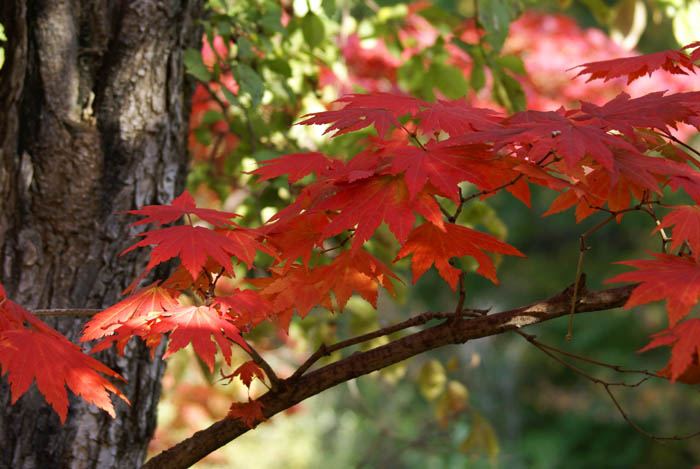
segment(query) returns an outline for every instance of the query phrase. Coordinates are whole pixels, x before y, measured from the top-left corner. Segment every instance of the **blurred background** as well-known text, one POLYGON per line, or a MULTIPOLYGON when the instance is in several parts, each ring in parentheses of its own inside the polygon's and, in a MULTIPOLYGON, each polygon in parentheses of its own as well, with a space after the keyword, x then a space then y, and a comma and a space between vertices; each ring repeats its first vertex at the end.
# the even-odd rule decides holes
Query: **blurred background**
MULTIPOLYGON (((700 0, 587 0, 583 1, 451 0, 409 2, 337 0, 211 0, 201 50, 186 51, 186 66, 198 82, 192 104, 190 147, 193 162, 187 186, 202 206, 240 213, 249 226, 258 226, 291 201, 306 180, 290 186, 285 177, 259 184, 248 173, 262 161, 292 152, 317 151, 348 159, 360 150, 373 129, 329 139, 321 126, 293 126, 303 114, 334 108, 332 102, 345 93, 379 91, 410 94, 428 100, 465 98, 472 104, 511 113, 525 109, 550 110, 578 105, 579 100, 602 104, 624 91, 636 97, 658 89, 674 92, 700 90, 700 77, 659 72, 629 84, 622 80, 584 82, 572 68, 584 63, 676 48, 700 39, 690 23, 700 17, 700 0)), ((195 466, 203 468, 492 468, 688 467, 700 462, 700 438, 662 444, 651 441, 625 422, 603 389, 552 360, 515 333, 508 333, 423 355, 331 389, 266 422, 195 466)), ((551 296, 575 281, 580 235, 606 217, 594 215, 578 224, 572 210, 543 218, 555 195, 532 188, 532 210, 506 193, 470 203, 458 222, 489 232, 521 250, 529 257, 501 259, 498 287, 476 275, 467 275, 467 306, 497 312, 551 296)), ((453 311, 457 298, 432 269, 414 287, 406 260, 393 264, 403 283, 395 282, 397 298, 381 293, 377 310, 360 298, 353 298, 342 315, 316 309, 303 320, 292 318, 288 334, 275 324, 261 324, 249 337, 281 376, 289 375, 315 348, 394 323, 424 311, 453 311)), ((659 370, 669 357, 665 350, 634 354, 648 342, 648 336, 667 327, 663 304, 576 316, 572 343, 565 340, 568 318, 526 329, 543 342, 564 350, 628 369, 659 370)), ((227 385, 186 349, 169 359, 159 411, 159 425, 150 451, 157 453, 224 416, 232 400, 245 400, 248 392, 238 379, 227 385)), ((654 378, 635 388, 614 388, 617 398, 634 423, 656 435, 685 435, 699 430, 700 398, 696 387, 654 378)), ((644 251, 660 247, 649 220, 634 212, 592 234, 583 265, 590 289, 603 288, 602 281, 626 270, 612 262, 642 257, 644 251)), ((383 226, 368 250, 389 264, 395 255, 397 243, 383 226)), ((635 377, 576 362, 590 374, 606 380, 635 382, 635 377)), ((700 143, 691 129, 680 128, 677 135, 691 145, 700 143)), ((259 381, 252 386, 253 397, 266 391, 259 381)), ((474 270, 467 258, 461 266, 474 270)), ((241 287, 231 282, 220 289, 241 287)), ((685 200, 679 194, 670 204, 685 200)), ((249 360, 241 351, 239 363, 249 360)))

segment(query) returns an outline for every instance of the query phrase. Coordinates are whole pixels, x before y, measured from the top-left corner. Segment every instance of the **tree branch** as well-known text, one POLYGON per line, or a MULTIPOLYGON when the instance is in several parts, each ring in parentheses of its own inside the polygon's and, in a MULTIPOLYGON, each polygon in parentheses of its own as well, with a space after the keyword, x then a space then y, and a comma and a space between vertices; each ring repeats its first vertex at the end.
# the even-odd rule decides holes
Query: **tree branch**
MULTIPOLYGON (((471 340, 495 335, 511 330, 547 321, 569 313, 574 289, 573 284, 555 296, 526 306, 499 313, 467 319, 454 317, 441 323, 365 352, 357 352, 345 358, 304 375, 299 375, 282 380, 279 388, 269 392, 257 399, 263 406, 263 415, 268 418, 304 400, 336 385, 394 364, 416 355, 450 344, 460 344, 471 340)), ((188 467, 249 430, 240 420, 223 419, 147 461, 143 467, 147 469, 160 468, 176 469, 188 467)), ((597 291, 587 291, 580 294, 575 309, 577 314, 585 312, 607 310, 624 305, 636 285, 627 286, 597 291)))

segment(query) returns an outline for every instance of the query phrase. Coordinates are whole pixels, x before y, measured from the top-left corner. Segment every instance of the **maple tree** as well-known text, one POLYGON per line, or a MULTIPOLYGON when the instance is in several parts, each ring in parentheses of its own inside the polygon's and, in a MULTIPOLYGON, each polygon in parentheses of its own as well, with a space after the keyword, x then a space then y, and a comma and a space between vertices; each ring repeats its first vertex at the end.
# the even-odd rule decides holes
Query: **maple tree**
MULTIPOLYGON (((117 304, 95 315, 83 330, 82 341, 101 340, 91 351, 109 350, 114 343, 121 353, 136 335, 155 353, 164 348, 166 357, 190 344, 209 370, 213 370, 218 349, 229 367, 235 344, 252 358, 223 376, 227 380, 239 379, 249 388, 254 380, 263 381, 271 392, 231 404, 227 419, 154 460, 151 464, 187 465, 276 413, 331 386, 442 345, 488 336, 567 314, 666 300, 670 327, 656 335, 644 350, 665 345, 672 349, 668 366, 657 373, 673 381, 698 382, 696 319, 685 319, 698 299, 695 277, 698 250, 697 205, 666 206, 661 197, 681 188, 697 203, 700 191, 694 156, 682 151, 675 130, 680 124, 698 126, 698 93, 651 93, 634 99, 623 92, 613 99, 595 100, 555 111, 534 110, 514 113, 519 101, 512 75, 519 65, 504 60, 491 77, 508 90, 497 111, 476 99, 448 99, 455 90, 441 86, 417 93, 421 99, 399 94, 401 88, 342 96, 329 111, 308 113, 299 124, 324 126, 325 132, 337 136, 374 128, 377 136, 357 139, 363 150, 352 158, 297 152, 264 161, 252 172, 260 185, 284 176, 297 190, 296 200, 257 229, 238 225, 234 214, 197 207, 187 191, 167 205, 150 205, 127 213, 143 217, 132 224, 133 230, 152 223, 155 229, 140 233, 123 254, 149 251, 150 259, 117 304), (547 215, 575 207, 577 221, 601 212, 620 223, 633 210, 652 215, 653 233, 663 238, 663 253, 653 253, 655 259, 622 261, 636 269, 609 280, 636 284, 597 292, 587 291, 582 274, 572 275, 572 286, 554 297, 515 310, 491 314, 464 305, 471 279, 459 258, 473 258, 476 273, 497 284, 495 253, 520 257, 528 253, 464 224, 459 215, 473 201, 505 191, 529 206, 531 184, 560 193, 547 215), (280 376, 244 338, 258 325, 269 321, 285 331, 295 313, 303 319, 318 307, 342 313, 354 292, 376 308, 380 286, 393 296, 399 279, 397 264, 410 266, 415 284, 432 265, 455 294, 456 309, 449 312, 429 312, 367 334, 323 346, 289 376, 280 376), (346 348, 398 332, 410 335, 320 367, 319 359, 346 348), (153 270, 175 258, 179 267, 168 277, 144 287, 139 284, 153 270), (390 258, 374 249, 372 241, 391 232, 395 240, 390 258), (419 333, 408 328, 425 326, 419 333)), ((120 378, 115 372, 89 357, 4 294, 0 290, 0 364, 10 383, 14 403, 34 381, 63 422, 69 410, 65 387, 113 415, 109 392, 127 401, 117 386, 99 375, 120 378), (29 347, 38 352, 33 357, 23 352, 29 347)), ((693 74, 700 49, 697 42, 682 49, 633 58, 582 64, 575 72, 593 79, 638 81, 660 69, 677 74, 693 74)), ((244 109, 263 100, 254 78, 260 69, 243 64, 216 77, 221 84, 208 89, 204 125, 214 124, 223 142, 215 151, 225 153, 240 144, 216 109, 216 99, 226 99, 244 109)), ((454 75, 455 71, 477 76, 479 52, 470 45, 480 33, 475 23, 448 47, 451 52, 449 65, 435 61, 426 76, 454 75)), ((212 79, 228 46, 212 39, 213 58, 198 70, 204 83, 212 79)), ((361 57, 354 70, 378 80, 363 83, 383 83, 381 74, 361 57)), ((303 19, 304 39, 314 38, 318 16, 309 11, 303 19)), ((262 50, 238 38, 237 54, 263 58, 262 50)), ((400 75, 401 61, 377 56, 374 65, 393 67, 392 81, 400 75)), ((426 57, 418 46, 404 58, 413 65, 426 57)), ((507 47, 493 30, 487 31, 491 47, 507 47)), ((348 38, 348 54, 358 52, 359 38, 348 38)), ((544 347, 532 335, 522 335, 538 347, 544 347)), ((420 18, 412 16, 414 31, 420 18)))
MULTIPOLYGON (((524 111, 507 116, 459 100, 434 102, 384 93, 341 97, 342 109, 309 114, 300 125, 326 125, 337 136, 374 125, 378 135, 367 140, 366 149, 347 161, 318 153, 288 155, 268 161, 251 173, 263 181, 289 174, 291 183, 312 174, 313 181, 302 188, 295 201, 256 230, 236 225, 235 215, 197 207, 187 191, 167 205, 145 207, 128 213, 144 217, 131 225, 155 224, 155 229, 136 235, 141 239, 124 251, 151 246, 151 256, 145 272, 172 258, 180 258, 180 266, 168 279, 138 290, 128 289, 124 300, 94 317, 85 327, 83 340, 103 339, 92 350, 101 350, 116 342, 121 349, 135 335, 153 349, 170 333, 166 357, 190 343, 211 370, 218 347, 229 364, 234 343, 250 353, 251 359, 224 378, 239 377, 248 387, 254 378, 268 381, 270 392, 248 402, 232 404, 227 418, 147 462, 182 468, 283 409, 336 384, 443 345, 501 333, 564 315, 666 300, 670 325, 641 350, 662 346, 673 348, 667 368, 659 374, 678 381, 694 382, 700 341, 695 319, 685 319, 699 298, 697 206, 676 206, 660 221, 655 212, 664 206, 664 190, 684 190, 697 204, 700 200, 700 175, 695 168, 695 155, 677 149, 672 131, 681 123, 697 126, 700 115, 700 92, 669 94, 660 92, 633 99, 623 93, 601 106, 583 102, 578 108, 546 112, 524 111), (467 275, 450 260, 470 255, 479 263, 476 273, 498 283, 494 264, 488 253, 524 256, 519 250, 494 237, 457 223, 459 213, 470 201, 506 190, 529 206, 529 184, 560 192, 548 214, 576 206, 577 220, 602 212, 620 222, 628 212, 639 211, 649 214, 664 243, 655 260, 623 261, 637 270, 618 275, 607 282, 636 282, 627 286, 588 292, 579 270, 571 286, 558 295, 515 310, 490 314, 468 308, 464 303, 467 275), (316 306, 341 312, 354 291, 375 306, 380 285, 392 294, 397 277, 389 266, 363 248, 383 222, 399 244, 394 261, 409 257, 414 283, 433 265, 452 290, 459 290, 459 302, 453 312, 430 312, 368 334, 320 348, 290 376, 282 379, 242 337, 259 323, 271 320, 286 328, 294 312, 303 318, 316 306), (319 358, 332 352, 436 319, 443 321, 381 346, 309 371, 319 358), (217 283, 223 278, 237 278, 234 260, 251 272, 257 255, 268 275, 237 280, 252 287, 217 296, 217 283), (191 290, 199 300, 194 305, 180 304, 178 296, 191 290), (186 224, 163 227, 184 217, 186 224), (212 228, 194 223, 195 218, 209 223, 212 228), (673 226, 671 239, 664 231, 673 226)), ((14 400, 25 391, 33 378, 63 421, 68 407, 64 385, 107 411, 112 410, 106 391, 123 395, 94 371, 116 376, 110 369, 76 352, 77 348, 1 293, 0 361, 12 386, 14 400), (47 367, 48 354, 61 356, 64 376, 47 367), (40 352, 27 367, 22 350, 31 347, 40 352)), ((684 47, 690 54, 670 52, 645 58, 585 64, 581 73, 600 79, 623 74, 632 79, 661 67, 676 73, 694 72, 700 42, 684 47)))

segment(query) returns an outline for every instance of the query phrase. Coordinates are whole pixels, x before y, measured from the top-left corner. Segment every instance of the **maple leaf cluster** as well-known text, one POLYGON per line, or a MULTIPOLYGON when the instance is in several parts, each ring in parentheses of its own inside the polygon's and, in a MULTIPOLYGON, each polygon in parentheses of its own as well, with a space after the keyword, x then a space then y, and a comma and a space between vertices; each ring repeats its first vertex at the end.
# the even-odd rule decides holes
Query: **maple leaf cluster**
MULTIPOLYGON (((121 352, 132 337, 139 337, 153 349, 169 334, 166 357, 190 344, 212 371, 218 349, 230 367, 234 343, 255 356, 242 336, 263 321, 274 321, 286 329, 294 313, 303 318, 317 307, 341 312, 355 292, 376 308, 379 286, 393 294, 397 276, 387 264, 364 248, 383 223, 398 243, 394 262, 409 257, 414 284, 432 265, 454 291, 464 273, 454 265, 454 259, 470 256, 479 264, 475 272, 497 284, 496 268, 490 254, 525 256, 520 251, 493 236, 457 222, 463 205, 505 190, 529 207, 532 183, 560 193, 546 214, 574 207, 578 221, 601 211, 620 221, 625 213, 659 206, 664 189, 683 189, 696 204, 673 207, 653 231, 674 229, 670 249, 679 253, 657 253, 654 260, 625 261, 637 269, 608 280, 639 282, 626 307, 666 299, 671 327, 646 347, 673 346, 667 376, 676 381, 696 363, 700 336, 694 319, 683 321, 700 296, 698 259, 700 243, 700 175, 691 156, 674 146, 671 131, 681 123, 700 126, 700 92, 667 94, 661 91, 634 99, 624 93, 601 105, 583 102, 577 107, 552 111, 524 111, 508 116, 472 105, 464 99, 428 102, 412 97, 377 92, 344 96, 337 102, 344 108, 305 115, 301 125, 324 125, 336 136, 374 126, 376 136, 367 138, 367 148, 346 161, 317 152, 293 154, 265 161, 254 171, 259 183, 287 174, 292 184, 313 174, 313 182, 300 189, 297 199, 256 230, 236 225, 234 214, 198 208, 187 191, 167 205, 145 207, 128 213, 144 217, 132 226, 154 224, 126 253, 138 247, 151 247, 151 256, 143 274, 125 291, 128 297, 94 317, 85 327, 82 341, 99 340, 93 352, 115 345, 121 352), (169 278, 138 289, 138 284, 153 267, 176 257, 181 263, 169 278), (216 285, 224 277, 235 280, 238 288, 220 295, 216 285), (191 294, 188 302, 179 301, 183 293, 191 294), (185 225, 165 226, 185 218, 185 225)), ((0 364, 9 371, 15 401, 34 380, 64 420, 67 408, 64 385, 110 412, 111 408, 105 389, 124 397, 98 374, 117 375, 88 357, 0 293, 0 364), (22 352, 28 345, 42 352, 27 365, 22 352), (48 360, 53 354, 67 358, 61 374, 48 360)), ((660 68, 684 74, 695 69, 700 42, 680 51, 644 59, 585 65, 582 72, 598 79, 623 75, 633 78, 660 68)), ((252 425, 266 418, 259 401, 233 404, 228 415, 252 425)), ((264 381, 265 373, 254 361, 245 363, 224 378, 238 377, 249 387, 254 376, 264 381)))
POLYGON ((39 390, 59 416, 62 423, 66 420, 68 409, 68 397, 66 391, 66 385, 73 392, 107 412, 114 418, 115 414, 109 391, 129 403, 128 399, 121 393, 117 387, 99 373, 123 380, 122 377, 98 361, 83 353, 81 348, 67 340, 63 335, 48 326, 24 308, 6 297, 4 287, 0 284, 0 365, 3 375, 8 374, 13 405, 27 390, 35 379, 39 390))

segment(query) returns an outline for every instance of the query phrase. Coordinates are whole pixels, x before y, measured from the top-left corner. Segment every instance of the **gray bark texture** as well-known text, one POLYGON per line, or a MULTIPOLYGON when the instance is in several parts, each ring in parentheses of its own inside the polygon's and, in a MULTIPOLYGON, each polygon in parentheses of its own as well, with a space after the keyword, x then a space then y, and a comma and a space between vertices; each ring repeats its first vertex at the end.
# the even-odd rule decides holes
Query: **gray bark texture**
MULTIPOLYGON (((202 0, 1 0, 0 19, 7 36, 5 65, 0 70, 0 278, 9 298, 29 309, 104 308, 117 302, 121 292, 145 267, 147 252, 133 252, 120 258, 120 253, 133 242, 132 217, 119 213, 145 205, 169 202, 183 190, 187 163, 187 133, 191 84, 184 76, 182 57, 186 47, 197 47, 201 33, 196 22, 202 11, 202 0)), ((144 346, 134 340, 121 358, 113 350, 95 356, 127 379, 129 384, 117 384, 131 402, 131 407, 115 398, 116 419, 73 395, 65 426, 34 387, 13 406, 6 377, 0 378, 0 468, 133 468, 141 466, 155 427, 155 416, 164 364, 158 355, 153 361, 144 346)), ((55 317, 46 321, 75 342, 86 319, 78 317, 55 317)))

